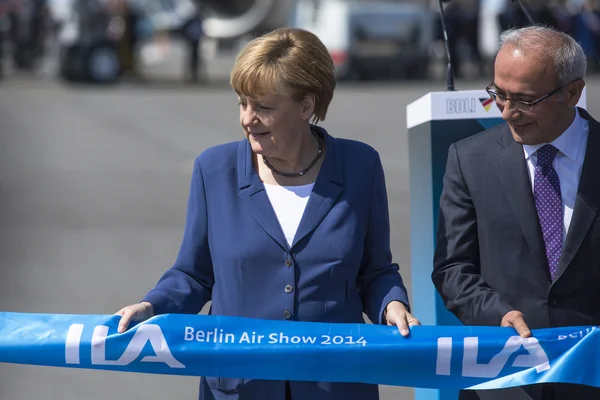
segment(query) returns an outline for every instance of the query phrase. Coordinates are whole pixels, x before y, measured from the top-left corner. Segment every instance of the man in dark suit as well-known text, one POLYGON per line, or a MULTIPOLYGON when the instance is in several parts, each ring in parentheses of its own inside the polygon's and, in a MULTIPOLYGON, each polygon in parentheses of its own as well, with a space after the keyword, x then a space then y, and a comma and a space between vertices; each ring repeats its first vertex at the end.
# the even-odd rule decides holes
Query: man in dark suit
MULTIPOLYGON (((495 64, 494 81, 488 86, 488 92, 501 111, 505 123, 450 146, 441 199, 437 240, 432 279, 445 304, 464 324, 513 327, 523 338, 531 335, 530 329, 564 326, 600 325, 600 159, 600 125, 584 110, 576 107, 585 84, 586 59, 581 46, 567 35, 545 27, 536 26, 503 32, 495 64)), ((460 399, 600 399, 600 390, 589 387, 561 384, 550 384, 489 391, 461 391, 460 399)))

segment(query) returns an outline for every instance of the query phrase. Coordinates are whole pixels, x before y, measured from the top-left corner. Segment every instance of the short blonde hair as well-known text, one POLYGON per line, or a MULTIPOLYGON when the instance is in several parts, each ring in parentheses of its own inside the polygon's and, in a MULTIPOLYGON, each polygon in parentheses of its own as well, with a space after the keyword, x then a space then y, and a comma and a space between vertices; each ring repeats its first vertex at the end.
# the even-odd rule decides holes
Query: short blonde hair
POLYGON ((332 59, 327 49, 317 36, 305 30, 294 28, 279 28, 249 42, 238 54, 230 78, 230 84, 237 94, 253 98, 268 94, 287 94, 297 101, 301 101, 306 95, 315 95, 315 109, 312 119, 314 123, 324 120, 336 86, 335 69, 332 59))

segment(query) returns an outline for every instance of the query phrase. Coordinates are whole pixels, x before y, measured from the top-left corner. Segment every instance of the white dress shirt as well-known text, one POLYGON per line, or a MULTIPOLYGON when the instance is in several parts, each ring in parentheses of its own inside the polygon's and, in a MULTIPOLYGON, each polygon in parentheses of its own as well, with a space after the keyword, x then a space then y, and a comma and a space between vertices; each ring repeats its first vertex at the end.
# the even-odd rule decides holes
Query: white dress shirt
MULTIPOLYGON (((567 130, 550 144, 559 150, 553 162, 553 166, 558 175, 560 183, 563 212, 564 225, 563 236, 564 241, 568 232, 572 217, 579 183, 584 160, 589 132, 589 125, 588 121, 582 118, 576 109, 576 114, 572 123, 567 130)), ((536 145, 523 145, 524 152, 526 157, 529 174, 533 191, 534 187, 535 167, 537 163, 537 156, 536 151, 548 143, 536 145)))

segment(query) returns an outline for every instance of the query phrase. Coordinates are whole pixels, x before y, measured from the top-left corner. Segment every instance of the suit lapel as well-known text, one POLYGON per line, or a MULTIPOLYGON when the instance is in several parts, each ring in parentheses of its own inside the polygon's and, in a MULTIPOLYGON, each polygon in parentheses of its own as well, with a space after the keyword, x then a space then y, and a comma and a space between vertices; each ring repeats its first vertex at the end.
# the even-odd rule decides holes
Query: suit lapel
POLYGON ((252 216, 266 233, 286 251, 289 247, 275 213, 262 183, 253 166, 252 154, 249 142, 245 139, 239 143, 238 147, 237 162, 237 171, 239 195, 252 216))
MULTIPOLYGON (((325 140, 327 152, 317 179, 296 233, 292 247, 315 229, 327 214, 342 192, 343 178, 343 161, 341 148, 334 138, 330 137, 323 128, 313 127, 325 140)), ((251 149, 247 140, 242 140, 238 147, 237 162, 237 172, 239 195, 252 216, 266 233, 284 249, 289 249, 289 247, 263 184, 255 170, 253 164, 251 149)))
POLYGON ((540 227, 532 191, 532 187, 522 146, 512 138, 509 128, 505 124, 503 136, 499 141, 499 153, 496 159, 496 165, 503 191, 523 233, 526 240, 535 258, 546 276, 550 280, 544 242, 540 227))
POLYGON ((600 124, 596 121, 583 109, 579 109, 580 116, 589 121, 589 130, 584 161, 572 218, 566 240, 562 256, 559 262, 557 274, 555 280, 556 281, 569 265, 577 252, 600 208, 600 181, 597 176, 600 170, 600 135, 600 124))
POLYGON ((327 151, 317 179, 296 233, 292 247, 314 230, 327 214, 335 203, 342 191, 343 183, 343 157, 341 149, 338 143, 321 128, 312 126, 314 130, 325 139, 327 151))

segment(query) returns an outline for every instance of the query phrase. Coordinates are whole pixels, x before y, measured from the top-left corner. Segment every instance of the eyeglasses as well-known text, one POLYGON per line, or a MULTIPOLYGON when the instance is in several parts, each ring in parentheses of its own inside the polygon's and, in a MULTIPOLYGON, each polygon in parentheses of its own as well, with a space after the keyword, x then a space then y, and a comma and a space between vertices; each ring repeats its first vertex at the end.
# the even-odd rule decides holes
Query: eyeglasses
MULTIPOLYGON (((568 85, 563 85, 558 87, 549 93, 533 101, 527 101, 511 99, 503 94, 498 93, 491 89, 494 83, 492 83, 486 87, 486 91, 490 96, 497 104, 498 106, 503 107, 505 106, 507 101, 509 101, 513 107, 514 107, 518 110, 525 112, 531 112, 534 108, 536 106, 543 101, 549 98, 560 91, 568 85)), ((568 83, 570 84, 578 80, 568 83)))

